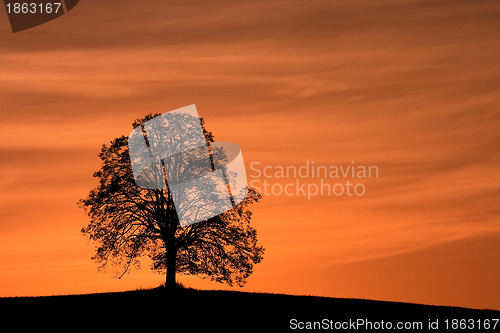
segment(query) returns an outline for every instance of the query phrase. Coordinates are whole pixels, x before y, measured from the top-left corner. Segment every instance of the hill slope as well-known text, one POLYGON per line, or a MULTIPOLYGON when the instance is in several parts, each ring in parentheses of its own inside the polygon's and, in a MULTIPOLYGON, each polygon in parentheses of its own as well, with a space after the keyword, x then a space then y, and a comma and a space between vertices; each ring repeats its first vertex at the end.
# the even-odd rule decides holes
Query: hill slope
POLYGON ((21 327, 31 326, 39 329, 43 328, 90 329, 101 331, 108 329, 112 331, 155 328, 164 331, 188 331, 213 328, 220 330, 235 332, 261 330, 277 332, 310 327, 329 329, 341 324, 347 330, 380 331, 382 327, 388 328, 389 323, 395 331, 398 322, 409 321, 414 331, 421 330, 429 325, 429 319, 433 322, 439 321, 439 332, 445 331, 447 318, 450 330, 453 319, 473 319, 468 324, 482 327, 488 322, 490 327, 489 331, 500 330, 500 323, 492 330, 496 318, 500 318, 500 311, 484 310, 353 299, 341 299, 322 297, 253 293, 226 291, 207 291, 188 289, 182 289, 175 291, 167 291, 162 288, 113 293, 60 296, 0 298, 0 317, 3 324, 12 323, 21 327))

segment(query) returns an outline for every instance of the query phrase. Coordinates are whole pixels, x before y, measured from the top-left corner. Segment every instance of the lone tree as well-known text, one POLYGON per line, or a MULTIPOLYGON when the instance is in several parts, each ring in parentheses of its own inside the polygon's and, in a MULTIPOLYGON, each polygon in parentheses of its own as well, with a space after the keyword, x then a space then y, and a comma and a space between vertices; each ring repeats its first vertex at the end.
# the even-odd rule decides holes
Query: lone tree
MULTIPOLYGON (((247 196, 230 210, 201 222, 184 226, 179 223, 171 191, 168 186, 164 189, 145 189, 136 185, 129 155, 128 137, 122 136, 102 146, 99 156, 102 161, 101 169, 93 174, 99 180, 99 184, 91 190, 87 198, 79 200, 79 206, 84 209, 90 218, 90 223, 80 231, 96 243, 96 252, 92 259, 98 261, 100 271, 109 265, 120 267, 122 277, 133 266, 138 266, 140 257, 147 254, 152 260, 151 269, 166 274, 165 287, 176 287, 176 273, 196 275, 204 278, 208 277, 215 281, 243 286, 253 269, 253 265, 263 260, 264 248, 257 244, 257 234, 255 229, 250 226, 251 213, 249 206, 260 199, 260 195, 249 187, 247 196)), ((214 140, 212 133, 205 129, 204 120, 200 119, 206 142, 210 145, 214 140)), ((132 124, 134 128, 157 116, 149 114, 145 118, 137 120, 132 124)), ((163 168, 169 167, 164 163, 163 168)))

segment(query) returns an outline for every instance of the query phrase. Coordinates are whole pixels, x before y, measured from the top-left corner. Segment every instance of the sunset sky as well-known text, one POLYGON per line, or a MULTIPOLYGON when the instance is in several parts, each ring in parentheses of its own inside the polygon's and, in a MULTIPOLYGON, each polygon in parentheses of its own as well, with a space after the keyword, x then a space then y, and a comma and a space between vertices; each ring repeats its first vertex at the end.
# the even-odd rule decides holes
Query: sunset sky
MULTIPOLYGON (((149 113, 165 112, 194 103, 217 141, 235 142, 241 147, 249 178, 253 173, 249 164, 259 162, 261 166, 299 166, 313 160, 316 165, 376 165, 380 177, 363 180, 367 192, 362 196, 266 196, 254 207, 253 224, 267 253, 242 290, 386 300, 500 309, 500 129, 500 1, 433 0, 199 1, 86 0, 79 3, 71 12, 46 24, 13 34, 4 9, 0 9, 0 296, 43 295, 113 291, 159 286, 165 277, 150 271, 145 260, 142 269, 116 280, 111 269, 100 273, 91 258, 95 247, 79 232, 90 220, 76 204, 97 184, 91 173, 100 168, 99 146, 132 130, 131 122, 149 113)), ((198 278, 179 276, 179 281, 196 288, 227 288, 198 278)), ((285 184, 293 179, 269 179, 274 183, 285 184)), ((306 183, 317 183, 319 179, 301 179, 306 183)))

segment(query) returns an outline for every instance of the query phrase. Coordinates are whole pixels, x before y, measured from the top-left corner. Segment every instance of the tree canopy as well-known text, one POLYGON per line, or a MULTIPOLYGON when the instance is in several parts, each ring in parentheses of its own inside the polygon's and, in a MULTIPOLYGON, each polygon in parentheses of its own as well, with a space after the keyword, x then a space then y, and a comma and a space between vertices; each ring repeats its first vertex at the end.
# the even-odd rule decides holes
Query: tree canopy
MULTIPOLYGON (((99 270, 111 265, 121 268, 121 276, 132 267, 138 265, 140 256, 147 256, 152 259, 152 269, 166 274, 166 286, 175 286, 175 273, 190 274, 220 282, 243 286, 253 270, 253 266, 263 260, 264 248, 258 244, 257 232, 250 224, 252 213, 249 206, 262 198, 254 189, 249 188, 246 197, 231 209, 217 216, 211 217, 201 222, 183 226, 179 222, 171 190, 168 185, 163 189, 147 189, 137 186, 132 171, 129 152, 128 137, 121 136, 102 146, 99 156, 102 162, 101 167, 94 175, 99 181, 98 185, 84 198, 79 201, 79 206, 83 208, 90 218, 90 222, 81 232, 96 244, 96 252, 92 258, 99 263, 99 270)), ((205 138, 209 145, 214 142, 213 134, 206 130, 204 120, 200 118, 205 138)), ((157 115, 148 114, 145 118, 137 120, 132 124, 134 129, 157 115)), ((164 169, 169 168, 171 163, 164 160, 164 169)), ((196 173, 191 169, 182 172, 196 173)), ((212 149, 212 154, 216 154, 216 150, 212 149)))

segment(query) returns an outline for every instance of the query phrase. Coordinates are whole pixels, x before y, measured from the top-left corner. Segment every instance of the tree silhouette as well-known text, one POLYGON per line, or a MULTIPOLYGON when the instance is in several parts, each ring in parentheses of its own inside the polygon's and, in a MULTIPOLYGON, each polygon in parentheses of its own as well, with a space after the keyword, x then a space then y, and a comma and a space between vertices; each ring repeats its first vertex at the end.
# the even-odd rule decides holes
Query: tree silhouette
MULTIPOLYGON (((142 181, 157 182, 165 178, 167 186, 162 189, 146 189, 136 185, 130 159, 128 137, 122 136, 102 146, 99 156, 102 162, 101 169, 93 174, 100 182, 79 204, 86 212, 92 221, 81 232, 96 243, 96 254, 91 258, 99 263, 99 270, 111 265, 120 267, 122 276, 133 266, 139 265, 139 258, 145 254, 152 259, 152 269, 166 274, 165 287, 176 287, 176 273, 196 275, 204 278, 208 277, 215 281, 243 286, 255 265, 263 259, 264 248, 257 244, 257 231, 250 226, 251 213, 249 206, 260 199, 260 195, 249 187, 247 196, 241 197, 241 202, 235 204, 236 192, 231 196, 232 208, 198 223, 181 226, 175 206, 185 214, 194 214, 192 202, 197 203, 196 216, 205 209, 214 209, 213 205, 221 201, 214 198, 218 192, 212 183, 202 185, 194 195, 184 189, 184 200, 173 200, 174 196, 181 197, 175 184, 207 174, 224 164, 225 152, 213 144, 213 135, 205 129, 204 120, 200 118, 204 136, 209 148, 209 171, 205 160, 208 152, 195 148, 191 148, 188 140, 182 136, 189 128, 175 133, 176 138, 165 138, 174 142, 182 142, 182 153, 168 157, 163 157, 162 168, 154 167, 141 173, 142 181)), ((137 120, 132 124, 134 128, 141 126, 143 130, 145 122, 157 116, 149 114, 145 118, 137 120)), ((230 172, 224 172, 225 180, 234 181, 230 172)), ((148 131, 148 139, 153 136, 148 131)))

